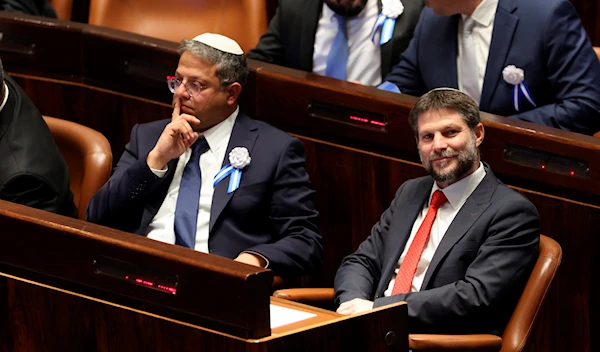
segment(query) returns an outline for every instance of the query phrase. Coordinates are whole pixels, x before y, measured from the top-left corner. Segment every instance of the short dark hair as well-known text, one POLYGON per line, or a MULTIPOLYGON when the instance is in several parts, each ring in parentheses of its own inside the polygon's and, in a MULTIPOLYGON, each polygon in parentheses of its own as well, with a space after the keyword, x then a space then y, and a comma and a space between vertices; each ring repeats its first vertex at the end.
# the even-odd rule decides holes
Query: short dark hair
POLYGON ((418 134, 418 119, 420 115, 430 111, 449 110, 458 113, 463 119, 472 131, 481 122, 480 113, 478 105, 470 96, 455 89, 449 88, 438 89, 431 90, 431 91, 420 97, 411 110, 409 116, 409 123, 416 137, 418 134))
POLYGON ((227 53, 197 41, 184 39, 180 44, 179 49, 180 56, 186 51, 190 51, 192 55, 212 65, 217 65, 216 75, 219 79, 222 87, 237 82, 244 86, 248 75, 248 68, 245 55, 239 55, 227 53))

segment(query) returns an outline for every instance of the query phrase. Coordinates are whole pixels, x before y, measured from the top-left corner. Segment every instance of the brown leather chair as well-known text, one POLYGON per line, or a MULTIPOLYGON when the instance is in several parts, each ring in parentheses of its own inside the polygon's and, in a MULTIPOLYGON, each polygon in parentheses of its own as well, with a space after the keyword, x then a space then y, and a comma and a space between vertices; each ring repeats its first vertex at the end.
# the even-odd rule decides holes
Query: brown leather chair
MULTIPOLYGON (((444 351, 448 350, 463 351, 491 351, 514 352, 522 351, 532 330, 536 318, 541 308, 544 299, 561 261, 562 255, 562 249, 556 241, 548 237, 540 235, 540 251, 538 259, 517 305, 501 338, 497 336, 485 334, 473 335, 448 335, 414 334, 409 335, 409 341, 410 349, 416 351, 444 351)), ((333 301, 335 291, 331 288, 305 288, 303 289, 289 289, 276 291, 273 295, 280 298, 311 304, 326 301, 333 301)))
POLYGON ((206 32, 219 33, 230 37, 238 42, 245 52, 255 47, 267 27, 267 19, 266 0, 127 0, 90 0, 90 7, 89 24, 109 27, 176 42, 186 39, 191 39, 197 35, 206 32))
POLYGON ((78 209, 78 215, 79 219, 85 219, 86 209, 90 199, 106 182, 110 176, 112 165, 112 154, 109 142, 102 134, 92 129, 74 122, 51 117, 43 116, 69 168, 70 188, 74 196, 74 202, 78 209))
POLYGON ((59 19, 64 20, 71 20, 71 16, 72 10, 73 0, 51 0, 49 1, 54 8, 56 12, 59 19))

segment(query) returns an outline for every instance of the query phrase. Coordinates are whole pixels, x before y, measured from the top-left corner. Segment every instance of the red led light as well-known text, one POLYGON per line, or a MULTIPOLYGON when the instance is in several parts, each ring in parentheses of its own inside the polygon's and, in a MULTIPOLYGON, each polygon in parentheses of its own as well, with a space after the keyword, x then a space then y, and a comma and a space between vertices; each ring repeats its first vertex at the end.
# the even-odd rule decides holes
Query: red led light
POLYGON ((575 175, 574 171, 570 171, 570 175, 573 176, 575 175))
POLYGON ((350 116, 350 119, 356 121, 367 123, 370 121, 368 119, 356 116, 350 116))
POLYGON ((374 125, 385 127, 386 126, 385 123, 377 121, 375 121, 371 120, 370 123, 374 125))
POLYGON ((544 169, 546 168, 546 165, 541 165, 541 168, 544 169))

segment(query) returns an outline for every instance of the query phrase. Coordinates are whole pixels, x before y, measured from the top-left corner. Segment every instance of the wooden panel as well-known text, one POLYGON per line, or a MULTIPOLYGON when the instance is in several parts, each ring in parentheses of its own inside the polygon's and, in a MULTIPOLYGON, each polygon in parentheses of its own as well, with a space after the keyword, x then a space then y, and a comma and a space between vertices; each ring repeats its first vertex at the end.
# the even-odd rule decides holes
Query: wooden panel
POLYGON ((94 297, 108 295, 113 302, 119 296, 156 307, 153 311, 167 311, 175 317, 203 324, 245 338, 258 338, 270 335, 268 308, 268 298, 273 277, 272 271, 241 264, 225 258, 209 255, 178 246, 170 245, 135 235, 78 220, 7 202, 0 200, 0 262, 4 272, 52 285, 58 283, 80 293, 93 292, 94 297), (152 289, 147 287, 146 282, 159 282, 166 277, 165 285, 176 289, 175 294, 161 290, 153 284, 152 289), (127 280, 131 275, 144 280, 142 286, 127 280), (206 290, 206 284, 219 282, 219 290, 206 290))
MULTIPOLYGON (((341 259, 356 249, 389 204, 398 186, 406 180, 426 174, 418 162, 415 143, 405 118, 416 98, 385 92, 266 64, 250 61, 251 75, 241 103, 249 114, 299 136, 307 150, 307 170, 317 189, 316 206, 322 216, 321 225, 326 256, 323 270, 306 280, 315 286, 330 286, 341 259), (355 111, 379 114, 388 119, 385 129, 356 127, 352 124, 314 117, 309 111, 314 101, 323 102, 347 112, 355 111)), ((600 217, 600 140, 590 137, 491 115, 483 114, 486 136, 482 148, 483 160, 488 162, 498 177, 530 198, 541 214, 543 233, 557 240, 564 248, 563 263, 553 284, 528 350, 572 351, 589 351, 599 347, 600 308, 593 298, 598 293, 600 261, 596 252, 600 244, 594 222, 600 217), (507 160, 504 152, 508 143, 585 161, 589 168, 586 177, 569 177, 535 167, 525 167, 507 160)), ((170 98, 159 79, 141 78, 122 68, 127 56, 151 62, 156 56, 156 67, 166 68, 178 60, 174 49, 159 41, 137 39, 124 34, 81 28, 83 70, 72 70, 74 76, 51 81, 44 77, 58 78, 57 74, 46 71, 50 64, 62 73, 67 67, 45 62, 59 60, 61 56, 49 50, 29 61, 12 55, 6 66, 24 87, 42 113, 83 123, 104 133, 111 143, 116 161, 128 139, 132 124, 170 117, 170 98), (98 57, 103 52, 112 52, 112 37, 119 55, 98 57), (92 43, 100 43, 102 50, 96 50, 92 43), (138 45, 143 56, 136 56, 138 45), (115 76, 109 76, 113 70, 120 72, 115 76)), ((28 23, 2 18, 0 31, 28 33, 28 23)), ((55 26, 44 28, 59 37, 70 30, 55 26)))
POLYGON ((0 319, 0 351, 46 351, 50 352, 69 351, 119 351, 243 351, 247 352, 288 351, 390 351, 404 352, 408 350, 407 318, 407 305, 399 304, 358 316, 344 316, 291 302, 286 302, 273 298, 273 304, 316 314, 316 318, 275 329, 273 335, 262 339, 243 339, 139 310, 133 309, 55 289, 7 277, 0 276, 0 315, 6 318, 0 319), (390 335, 395 335, 395 341, 391 342, 390 335))

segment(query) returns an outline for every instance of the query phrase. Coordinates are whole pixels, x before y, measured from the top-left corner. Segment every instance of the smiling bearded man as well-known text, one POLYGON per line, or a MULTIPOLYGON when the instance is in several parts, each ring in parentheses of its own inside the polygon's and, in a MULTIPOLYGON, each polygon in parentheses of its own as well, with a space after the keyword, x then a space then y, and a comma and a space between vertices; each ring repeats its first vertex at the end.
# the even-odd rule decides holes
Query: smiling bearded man
POLYGON ((408 302, 409 328, 410 333, 471 334, 482 333, 501 334, 514 308, 538 256, 539 246, 539 216, 534 206, 520 194, 508 188, 495 177, 488 165, 481 162, 478 149, 484 138, 484 129, 476 102, 467 95, 454 89, 436 89, 426 94, 417 101, 410 114, 409 121, 415 136, 420 156, 429 176, 407 181, 398 190, 390 206, 355 253, 345 258, 335 277, 335 294, 339 314, 351 314, 402 301, 408 302))

